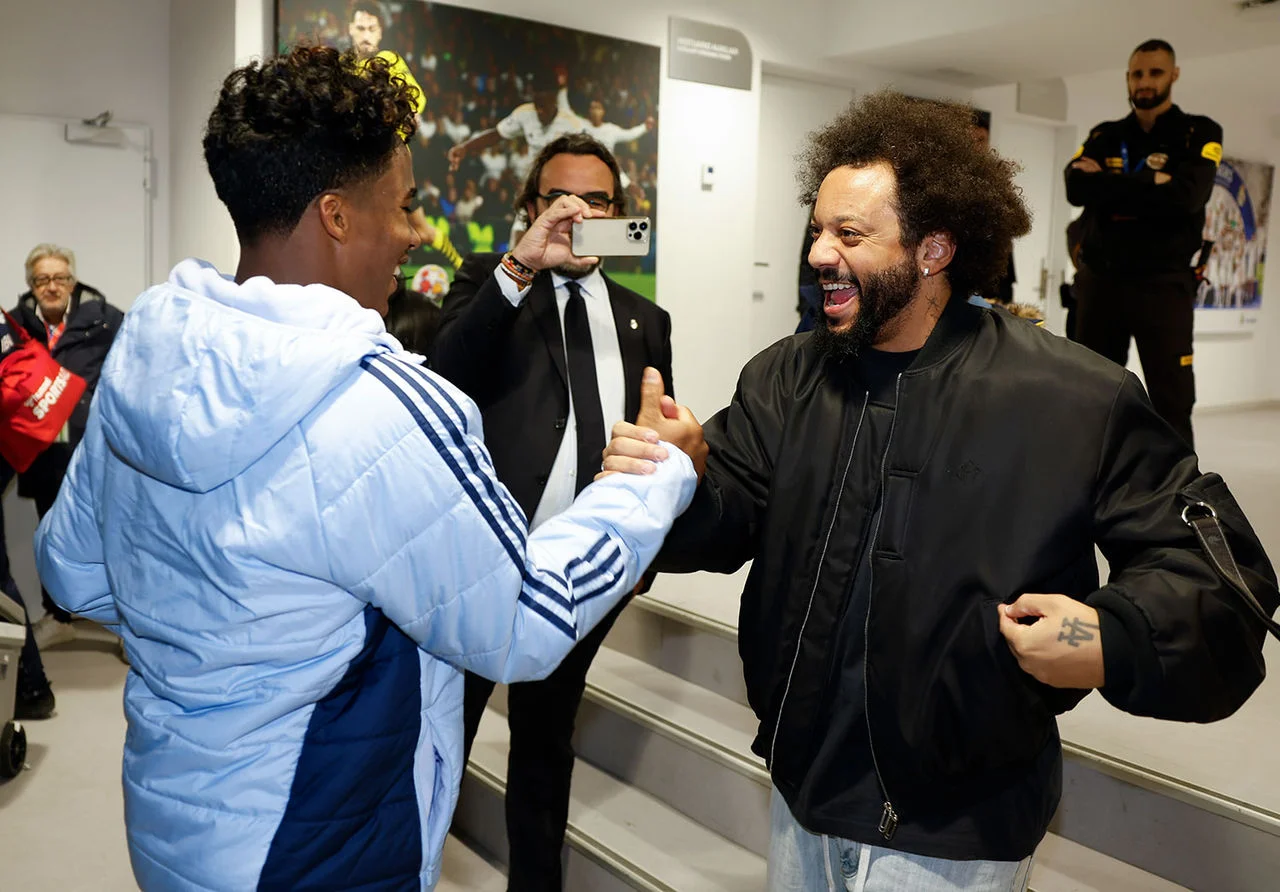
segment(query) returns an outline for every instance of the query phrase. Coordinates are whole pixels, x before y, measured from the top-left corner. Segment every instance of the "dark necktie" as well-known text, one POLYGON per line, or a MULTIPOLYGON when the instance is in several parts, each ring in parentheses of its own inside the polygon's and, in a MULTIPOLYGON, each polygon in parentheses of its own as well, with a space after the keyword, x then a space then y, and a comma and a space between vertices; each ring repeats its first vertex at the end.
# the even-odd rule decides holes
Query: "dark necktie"
POLYGON ((603 413, 599 393, 594 352, 585 302, 577 282, 571 280, 565 283, 569 296, 564 315, 566 357, 571 399, 576 420, 577 464, 575 495, 591 482, 601 466, 601 453, 605 446, 603 413))

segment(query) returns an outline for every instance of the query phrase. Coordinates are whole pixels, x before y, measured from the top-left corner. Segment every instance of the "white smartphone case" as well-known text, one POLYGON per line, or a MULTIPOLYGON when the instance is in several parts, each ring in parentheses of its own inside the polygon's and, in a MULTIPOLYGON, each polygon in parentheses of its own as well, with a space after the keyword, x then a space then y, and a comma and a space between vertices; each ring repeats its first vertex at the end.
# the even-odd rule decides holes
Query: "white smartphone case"
POLYGON ((610 218, 590 218, 574 224, 572 234, 572 252, 580 257, 631 256, 646 256, 650 249, 651 222, 648 217, 614 217, 610 218))

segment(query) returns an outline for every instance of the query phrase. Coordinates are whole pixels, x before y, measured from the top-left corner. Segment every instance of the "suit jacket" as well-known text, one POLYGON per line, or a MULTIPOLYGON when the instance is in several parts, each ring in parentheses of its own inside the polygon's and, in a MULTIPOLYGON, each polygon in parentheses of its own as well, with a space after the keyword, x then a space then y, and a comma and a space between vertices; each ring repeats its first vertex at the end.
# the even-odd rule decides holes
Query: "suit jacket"
MULTIPOLYGON (((431 366, 469 395, 481 408, 486 442, 499 479, 507 486, 527 517, 532 518, 547 482, 567 424, 569 397, 563 340, 551 273, 543 270, 535 277, 529 294, 517 309, 505 298, 494 276, 501 254, 473 254, 461 266, 444 303, 444 317, 431 354, 431 366)), ((634 420, 639 408, 639 391, 644 367, 653 366, 662 373, 667 393, 672 394, 670 315, 647 299, 605 277, 622 356, 627 420, 634 420)), ((606 408, 606 425, 621 419, 610 418, 606 408)))

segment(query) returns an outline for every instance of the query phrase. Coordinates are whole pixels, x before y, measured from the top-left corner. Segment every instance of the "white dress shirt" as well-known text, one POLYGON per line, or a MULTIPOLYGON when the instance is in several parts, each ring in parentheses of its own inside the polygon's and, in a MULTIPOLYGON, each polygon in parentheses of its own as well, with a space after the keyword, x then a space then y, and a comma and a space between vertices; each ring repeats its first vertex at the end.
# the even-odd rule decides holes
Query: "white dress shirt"
MULTIPOLYGON (((603 275, 598 268, 578 281, 586 308, 595 359, 597 380, 604 422, 604 437, 607 444, 612 424, 625 418, 626 396, 621 351, 611 304, 603 275)), ((576 417, 570 388, 569 410, 565 429, 546 486, 529 525, 531 531, 544 521, 566 509, 573 501, 576 489, 577 457, 576 417)), ((565 310, 569 297, 566 277, 553 272, 552 276, 563 344, 565 310)), ((494 272, 503 294, 516 307, 522 304, 531 289, 518 290, 513 280, 499 269, 494 272)))

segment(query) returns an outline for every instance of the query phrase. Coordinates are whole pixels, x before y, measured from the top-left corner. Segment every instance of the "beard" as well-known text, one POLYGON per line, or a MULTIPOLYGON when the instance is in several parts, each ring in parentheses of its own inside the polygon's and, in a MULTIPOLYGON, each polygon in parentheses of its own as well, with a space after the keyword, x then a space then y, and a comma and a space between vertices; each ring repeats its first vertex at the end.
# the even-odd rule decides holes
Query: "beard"
POLYGON ((1156 108, 1168 100, 1171 94, 1171 86, 1162 91, 1157 90, 1153 95, 1140 97, 1131 93, 1129 98, 1132 106, 1136 109, 1145 110, 1156 108))
POLYGON ((593 263, 577 263, 569 262, 554 268, 554 272, 570 279, 580 279, 589 275, 593 272, 600 266, 600 261, 593 263))
POLYGON ((825 358, 837 361, 855 359, 867 348, 882 338, 894 321, 916 296, 921 279, 913 254, 909 253, 902 263, 884 270, 865 275, 862 279, 820 279, 821 283, 847 282, 858 285, 860 303, 858 312, 850 327, 842 331, 833 330, 831 321, 825 317, 814 329, 813 338, 816 347, 825 358))

